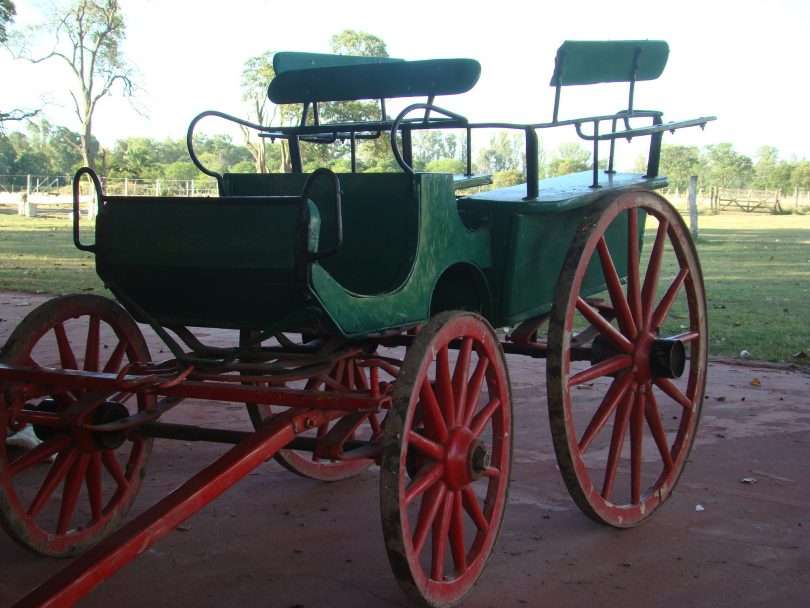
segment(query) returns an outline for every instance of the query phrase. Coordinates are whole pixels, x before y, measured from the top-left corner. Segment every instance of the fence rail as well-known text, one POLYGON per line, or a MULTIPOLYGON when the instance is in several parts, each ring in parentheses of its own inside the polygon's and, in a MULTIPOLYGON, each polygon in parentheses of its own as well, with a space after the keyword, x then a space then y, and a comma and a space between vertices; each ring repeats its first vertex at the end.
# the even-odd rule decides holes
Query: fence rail
MULTIPOLYGON (((68 214, 72 212, 72 176, 6 175, 0 175, 0 206, 16 208, 19 214, 31 217, 41 213, 54 214, 68 214)), ((202 197, 219 195, 215 179, 201 179, 181 180, 117 178, 100 177, 105 194, 129 196, 179 196, 202 197)), ((86 179, 81 186, 80 206, 83 213, 93 218, 96 212, 91 183, 86 179)))

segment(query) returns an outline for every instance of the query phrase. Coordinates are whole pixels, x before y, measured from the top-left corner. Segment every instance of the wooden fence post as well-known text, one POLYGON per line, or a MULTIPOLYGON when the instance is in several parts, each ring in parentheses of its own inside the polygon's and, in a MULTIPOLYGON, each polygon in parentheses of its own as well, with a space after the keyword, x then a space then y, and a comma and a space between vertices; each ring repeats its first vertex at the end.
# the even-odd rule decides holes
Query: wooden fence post
POLYGON ((698 223, 697 200, 697 176, 690 176, 689 180, 688 197, 688 203, 690 223, 690 231, 694 239, 698 239, 698 223))

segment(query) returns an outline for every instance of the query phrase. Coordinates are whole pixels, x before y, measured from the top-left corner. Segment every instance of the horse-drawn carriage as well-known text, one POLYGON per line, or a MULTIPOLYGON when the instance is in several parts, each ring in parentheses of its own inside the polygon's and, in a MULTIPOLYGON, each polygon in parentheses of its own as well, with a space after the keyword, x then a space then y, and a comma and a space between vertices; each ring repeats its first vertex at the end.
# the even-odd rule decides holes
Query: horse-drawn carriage
POLYGON ((634 84, 660 76, 669 52, 663 41, 565 42, 558 51, 552 83, 556 91, 552 121, 538 124, 476 123, 433 104, 436 96, 468 92, 479 78, 480 65, 469 59, 418 61, 278 52, 268 94, 274 103, 302 105, 299 125, 267 128, 216 112, 203 112, 188 127, 189 152, 196 166, 219 181, 219 198, 107 196, 92 170, 80 169, 74 181, 74 238, 77 248, 95 253, 97 272, 117 301, 92 295, 65 296, 48 301, 25 318, 9 338, 0 361, 0 427, 4 434, 32 425, 42 444, 21 455, 0 446, 0 521, 13 538, 42 555, 84 555, 21 601, 20 606, 69 605, 272 456, 295 473, 326 482, 346 478, 378 464, 383 535, 395 577, 415 601, 439 607, 458 602, 476 582, 497 539, 507 499, 512 449, 513 408, 505 353, 546 360, 549 415, 559 467, 574 501, 589 517, 612 526, 631 527, 648 517, 670 496, 694 440, 705 386, 708 333, 702 275, 695 248, 679 214, 655 191, 667 182, 657 174, 663 132, 706 124, 712 117, 664 124, 661 112, 634 108, 634 84), (203 166, 193 151, 193 130, 200 119, 213 115, 234 121, 288 146, 292 173, 219 175, 203 166), (115 533, 136 495, 155 438, 211 441, 236 444, 222 457, 115 533), (472 137, 480 129, 513 129, 525 134, 525 185, 469 192, 491 180, 472 174, 472 137), (537 130, 567 126, 593 145, 593 170, 540 181, 537 130), (466 173, 460 176, 414 172, 413 135, 428 129, 459 129, 466 139, 466 173), (245 403, 256 431, 242 432, 160 422, 161 415, 187 400, 245 403), (568 85, 629 82, 628 106, 617 113, 560 120, 560 91, 568 85), (303 172, 301 143, 349 145, 352 173, 303 172), (387 137, 401 172, 355 173, 358 141, 387 137), (357 99, 381 100, 377 121, 323 123, 318 104, 357 99), (649 160, 644 175, 614 171, 616 142, 649 136, 649 160), (81 242, 78 184, 84 175, 93 180, 100 205, 93 245, 81 242), (150 326, 172 354, 163 361, 152 358, 138 323, 150 326), (233 345, 207 345, 190 328, 233 329, 233 345), (415 95, 428 97, 389 119, 384 100, 415 95), (601 143, 609 146, 606 165, 599 160, 601 143))

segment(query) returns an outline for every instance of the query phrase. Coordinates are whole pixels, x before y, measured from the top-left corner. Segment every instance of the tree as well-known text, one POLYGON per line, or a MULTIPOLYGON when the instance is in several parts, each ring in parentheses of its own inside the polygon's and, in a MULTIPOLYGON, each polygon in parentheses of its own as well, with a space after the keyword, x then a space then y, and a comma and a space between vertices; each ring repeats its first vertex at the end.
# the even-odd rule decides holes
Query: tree
POLYGON ((16 8, 11 0, 0 0, 0 43, 6 42, 7 38, 7 33, 6 28, 13 20, 16 13, 16 8))
POLYGON ((479 151, 477 163, 477 171, 481 173, 492 174, 504 172, 522 171, 524 162, 525 150, 525 144, 522 134, 504 131, 500 131, 490 139, 488 147, 479 151))
POLYGON ((346 29, 331 37, 331 46, 333 53, 339 54, 364 56, 373 57, 388 57, 387 47, 385 42, 378 37, 366 32, 346 29))
POLYGON ((16 54, 20 57, 36 64, 54 59, 65 63, 73 74, 75 85, 69 92, 73 102, 75 113, 81 125, 79 148, 85 164, 95 168, 95 159, 98 149, 92 135, 93 117, 100 100, 111 93, 115 87, 120 87, 125 95, 132 95, 135 87, 132 76, 132 70, 120 51, 125 35, 125 25, 121 9, 117 0, 76 0, 70 9, 59 15, 51 22, 37 28, 51 30, 55 38, 53 50, 43 55, 33 55, 27 48, 19 48, 16 54))
MULTIPOLYGON (((6 27, 12 23, 16 14, 16 10, 15 6, 11 0, 0 0, 0 44, 6 44, 8 37, 6 27)), ((35 116, 40 110, 22 110, 18 109, 4 110, 0 107, 0 133, 2 133, 4 123, 8 121, 20 121, 35 116)))
POLYGON ((750 158, 735 151, 729 142, 706 146, 705 160, 708 184, 724 188, 746 188, 752 179, 753 169, 753 164, 750 158))
MULTIPOLYGON (((296 116, 296 107, 291 105, 277 106, 269 101, 266 88, 275 76, 273 65, 274 52, 267 52, 261 55, 253 57, 247 60, 243 68, 241 80, 242 99, 249 105, 249 120, 263 126, 271 125, 279 114, 282 124, 288 124, 296 116)), ((268 173, 268 159, 266 139, 257 136, 252 129, 241 127, 245 140, 246 146, 253 157, 257 173, 268 173)), ((286 141, 282 141, 281 171, 288 171, 290 167, 289 149, 286 141)))
MULTIPOLYGON (((704 173, 699 149, 695 146, 675 145, 663 145, 661 151, 659 174, 667 177, 670 187, 683 191, 687 189, 690 176, 704 173)), ((646 156, 645 158, 642 172, 646 172, 646 156)))
POLYGON ((563 143, 558 147, 557 151, 553 156, 548 167, 548 175, 552 177, 586 170, 591 168, 590 160, 591 156, 590 152, 577 143, 563 143))

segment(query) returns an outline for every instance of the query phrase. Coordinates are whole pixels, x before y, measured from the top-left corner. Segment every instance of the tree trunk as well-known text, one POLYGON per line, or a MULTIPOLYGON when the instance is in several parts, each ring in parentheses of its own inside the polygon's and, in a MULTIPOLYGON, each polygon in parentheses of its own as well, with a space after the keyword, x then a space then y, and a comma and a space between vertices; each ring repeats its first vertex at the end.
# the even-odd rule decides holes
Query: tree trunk
POLYGON ((94 170, 95 170, 95 151, 92 144, 92 117, 89 115, 85 115, 83 122, 83 128, 81 136, 82 153, 84 165, 94 170))

